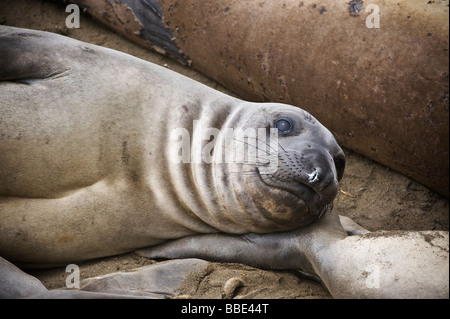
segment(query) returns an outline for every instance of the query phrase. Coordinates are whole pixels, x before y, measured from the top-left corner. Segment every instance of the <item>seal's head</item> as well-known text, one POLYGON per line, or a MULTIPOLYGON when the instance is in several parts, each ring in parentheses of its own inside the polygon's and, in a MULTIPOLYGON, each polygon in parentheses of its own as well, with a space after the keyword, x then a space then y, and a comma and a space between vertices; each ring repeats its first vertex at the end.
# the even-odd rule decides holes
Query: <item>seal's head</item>
MULTIPOLYGON (((228 125, 241 129, 243 133, 234 133, 233 138, 235 149, 233 161, 227 166, 216 167, 216 177, 221 179, 217 183, 223 198, 233 198, 232 204, 227 200, 228 208, 238 212, 235 220, 247 226, 247 230, 253 232, 269 232, 287 230, 311 223, 321 218, 330 207, 337 193, 339 181, 342 177, 345 166, 345 156, 330 131, 306 111, 289 105, 268 103, 257 105, 246 105, 238 111, 228 125), (245 148, 238 148, 241 143, 245 148)), ((222 142, 231 140, 222 138, 222 142)))

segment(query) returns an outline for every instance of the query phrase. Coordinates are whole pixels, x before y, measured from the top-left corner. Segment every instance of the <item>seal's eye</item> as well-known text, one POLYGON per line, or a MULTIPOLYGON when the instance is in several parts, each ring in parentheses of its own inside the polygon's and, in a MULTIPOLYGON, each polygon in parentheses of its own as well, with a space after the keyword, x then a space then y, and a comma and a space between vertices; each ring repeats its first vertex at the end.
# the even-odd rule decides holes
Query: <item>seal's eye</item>
POLYGON ((285 135, 291 132, 292 128, 292 126, 291 121, 285 118, 281 118, 275 121, 275 126, 278 130, 279 135, 285 135))

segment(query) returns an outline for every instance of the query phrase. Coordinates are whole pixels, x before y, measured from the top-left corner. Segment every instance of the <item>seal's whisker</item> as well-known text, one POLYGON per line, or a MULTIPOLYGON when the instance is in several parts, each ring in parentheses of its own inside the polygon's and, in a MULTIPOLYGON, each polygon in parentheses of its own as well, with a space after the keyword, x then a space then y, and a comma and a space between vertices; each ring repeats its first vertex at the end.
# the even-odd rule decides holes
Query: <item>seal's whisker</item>
MULTIPOLYGON (((247 141, 242 141, 235 138, 233 138, 234 141, 242 143, 248 146, 251 146, 258 150, 260 150, 260 149, 259 145, 255 145, 251 144, 247 141)), ((264 144, 274 151, 275 153, 279 152, 273 148, 267 141, 265 141, 257 140, 261 143, 259 144, 264 144)), ((266 155, 271 155, 271 153, 270 151, 266 151, 266 155)), ((276 143, 280 146, 279 142, 276 143)))
POLYGON ((265 161, 261 161, 257 159, 256 161, 244 162, 240 162, 236 164, 245 165, 250 165, 254 167, 262 166, 266 166, 271 164, 272 162, 269 160, 265 161))
POLYGON ((258 166, 255 166, 259 164, 257 163, 238 163, 241 165, 245 165, 249 166, 253 168, 255 168, 258 166))
MULTIPOLYGON (((241 141, 236 139, 233 139, 236 141, 242 143, 247 146, 250 146, 259 151, 260 150, 262 149, 259 146, 251 144, 245 141, 241 141)), ((266 152, 265 150, 266 155, 271 155, 271 152, 266 150, 266 152)), ((272 147, 268 144, 265 144, 270 147, 272 147)))
POLYGON ((248 175, 250 175, 248 176, 254 175, 256 179, 257 178, 256 171, 252 170, 247 170, 249 171, 232 171, 231 173, 235 174, 248 175))
POLYGON ((286 154, 287 152, 282 146, 278 141, 277 143, 280 149, 281 148, 286 154))

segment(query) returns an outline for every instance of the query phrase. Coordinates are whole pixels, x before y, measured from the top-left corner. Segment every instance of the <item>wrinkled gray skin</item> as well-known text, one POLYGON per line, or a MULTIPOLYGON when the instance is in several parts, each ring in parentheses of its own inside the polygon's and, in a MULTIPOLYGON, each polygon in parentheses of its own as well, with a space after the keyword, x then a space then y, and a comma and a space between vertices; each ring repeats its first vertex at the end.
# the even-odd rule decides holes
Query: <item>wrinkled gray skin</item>
MULTIPOLYGON (((49 33, 0 26, 0 255, 15 264, 48 267, 113 255, 162 244, 145 252, 146 256, 172 258, 196 256, 214 260, 241 262, 262 267, 301 270, 306 273, 319 276, 335 297, 448 297, 448 233, 442 232, 374 236, 362 235, 348 237, 335 213, 328 212, 321 221, 336 194, 338 181, 342 175, 345 162, 343 153, 330 132, 305 111, 288 105, 249 103, 227 96, 173 72, 125 54, 49 33), (292 123, 289 133, 279 135, 278 170, 270 175, 261 173, 267 164, 264 159, 254 164, 220 163, 217 149, 226 145, 223 133, 218 134, 212 163, 185 164, 172 162, 175 142, 170 137, 174 129, 185 128, 191 137, 190 149, 194 153, 208 143, 208 135, 200 146, 194 142, 208 128, 262 128, 273 128, 281 117, 292 123), (383 279, 377 289, 367 288, 368 264, 378 266, 383 279), (200 119, 202 124, 195 126, 193 121, 200 119)), ((31 296, 27 291, 40 291, 40 285, 2 258, 0 268, 1 296, 6 297, 31 296), (16 287, 24 287, 21 294, 16 287)), ((256 145, 240 140, 249 147, 261 148, 261 142, 256 145)), ((353 232, 360 233, 360 228, 351 226, 353 232)))

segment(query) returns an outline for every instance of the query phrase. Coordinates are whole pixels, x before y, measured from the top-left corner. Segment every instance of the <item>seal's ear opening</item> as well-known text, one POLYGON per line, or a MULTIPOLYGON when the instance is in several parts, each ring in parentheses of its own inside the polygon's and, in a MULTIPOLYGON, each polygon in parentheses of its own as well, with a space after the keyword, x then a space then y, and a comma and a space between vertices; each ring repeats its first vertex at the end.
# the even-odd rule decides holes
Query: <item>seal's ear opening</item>
POLYGON ((334 157, 334 162, 337 174, 337 178, 340 182, 342 178, 344 173, 346 162, 345 157, 341 155, 334 157))

